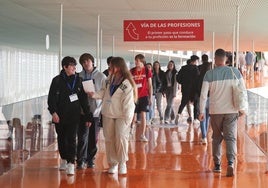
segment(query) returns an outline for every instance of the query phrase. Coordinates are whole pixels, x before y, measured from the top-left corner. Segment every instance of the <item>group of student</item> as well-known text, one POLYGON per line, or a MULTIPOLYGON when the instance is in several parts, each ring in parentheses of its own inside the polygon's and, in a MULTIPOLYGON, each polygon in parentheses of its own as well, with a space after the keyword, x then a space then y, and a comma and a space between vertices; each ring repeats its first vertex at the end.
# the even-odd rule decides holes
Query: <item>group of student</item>
POLYGON ((103 131, 105 138, 105 143, 108 162, 110 166, 108 172, 112 173, 127 174, 126 162, 128 159, 128 141, 130 126, 134 116, 135 106, 138 97, 136 84, 130 71, 124 59, 120 57, 111 57, 107 59, 110 68, 103 73, 94 66, 94 58, 90 53, 85 53, 80 56, 79 61, 83 68, 80 73, 76 73, 76 61, 73 57, 67 56, 62 59, 62 69, 59 75, 53 78, 49 91, 48 98, 48 109, 52 116, 52 121, 54 122, 57 135, 58 148, 61 159, 59 170, 66 170, 67 175, 73 175, 75 172, 75 162, 77 169, 93 168, 95 156, 97 152, 97 147, 98 135, 100 130, 100 126, 103 125, 103 131), (93 81, 95 91, 85 92, 83 82, 89 80, 93 81))
MULTIPOLYGON (((206 72, 211 69, 211 64, 208 60, 208 55, 203 54, 201 59, 203 63, 199 65, 199 56, 193 55, 187 60, 187 64, 181 67, 179 71, 176 70, 175 64, 173 60, 169 61, 165 72, 161 70, 160 62, 156 61, 152 64, 150 63, 146 63, 147 70, 152 70, 152 86, 153 90, 151 99, 153 104, 149 107, 147 119, 147 124, 151 124, 155 123, 155 115, 154 110, 156 105, 160 120, 160 124, 168 124, 172 123, 179 124, 182 120, 182 115, 183 109, 187 106, 188 116, 187 122, 192 122, 192 116, 191 103, 193 103, 194 109, 194 123, 199 123, 198 117, 199 115, 199 98, 200 96, 203 78, 206 72), (182 95, 181 102, 177 113, 174 112, 174 100, 177 94, 179 88, 179 84, 181 89, 182 95), (166 99, 166 107, 163 115, 162 104, 162 99, 164 96, 166 99)), ((206 117, 206 119, 201 122, 202 137, 202 141, 205 145, 207 142, 206 136, 208 127, 208 112, 206 117)), ((206 110, 208 111, 208 105, 206 110)))
MULTIPOLYGON (((208 56, 204 54, 202 57, 202 65, 196 66, 199 57, 194 55, 187 61, 187 65, 183 66, 179 72, 176 70, 174 61, 169 61, 165 72, 161 70, 161 66, 159 62, 155 61, 152 66, 146 64, 144 55, 140 54, 135 56, 135 66, 129 70, 124 59, 120 57, 109 57, 107 61, 109 68, 103 73, 97 70, 94 66, 94 57, 88 53, 80 55, 79 61, 83 68, 80 73, 76 73, 76 60, 72 57, 67 56, 62 59, 62 69, 59 75, 53 78, 50 88, 48 98, 48 109, 52 115, 52 119, 55 124, 57 135, 58 147, 61 159, 60 170, 66 170, 67 174, 72 175, 75 173, 75 161, 77 164, 76 169, 93 168, 95 156, 97 152, 97 142, 101 124, 103 128, 107 160, 109 165, 108 173, 112 173, 126 174, 127 172, 129 133, 134 123, 138 120, 140 121, 141 134, 138 136, 139 141, 147 142, 148 140, 145 135, 146 127, 146 115, 149 107, 156 103, 161 122, 169 123, 173 121, 177 124, 181 121, 181 114, 184 107, 192 102, 194 103, 194 120, 201 119, 202 142, 206 143, 206 134, 208 127, 208 92, 204 95, 201 90, 204 76, 211 66, 208 62, 208 56), (178 83, 181 84, 182 98, 178 113, 174 114, 173 104, 178 88, 178 83), (95 92, 85 92, 83 86, 83 81, 93 80, 95 92), (164 114, 162 112, 161 102, 164 95, 167 105, 164 114), (203 109, 199 109, 199 98, 202 99, 200 105, 203 109)), ((191 121, 191 110, 188 110, 189 116, 189 121, 191 121)))

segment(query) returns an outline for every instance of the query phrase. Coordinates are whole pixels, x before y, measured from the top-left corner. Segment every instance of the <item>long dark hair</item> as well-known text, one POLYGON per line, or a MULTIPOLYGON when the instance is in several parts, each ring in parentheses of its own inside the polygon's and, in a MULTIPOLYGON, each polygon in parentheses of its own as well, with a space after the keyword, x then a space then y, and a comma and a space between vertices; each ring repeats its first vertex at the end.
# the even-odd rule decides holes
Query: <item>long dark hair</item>
POLYGON ((135 81, 133 79, 132 75, 129 70, 126 64, 124 59, 121 57, 115 57, 113 58, 112 58, 110 66, 113 67, 115 67, 119 69, 119 71, 121 74, 123 78, 123 80, 125 79, 129 80, 129 81, 133 88, 134 98, 135 102, 136 102, 138 97, 137 93, 137 89, 135 81))

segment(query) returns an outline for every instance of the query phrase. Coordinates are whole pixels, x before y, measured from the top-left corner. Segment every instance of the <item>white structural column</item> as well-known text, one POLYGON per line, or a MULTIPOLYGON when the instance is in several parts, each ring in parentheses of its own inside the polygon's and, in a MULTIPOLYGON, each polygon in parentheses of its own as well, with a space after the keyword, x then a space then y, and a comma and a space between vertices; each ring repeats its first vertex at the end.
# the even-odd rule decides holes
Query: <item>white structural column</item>
POLYGON ((115 36, 113 34, 112 43, 112 55, 114 58, 115 52, 115 36))
POLYGON ((100 53, 99 64, 100 62, 99 67, 99 69, 102 73, 102 67, 101 63, 102 57, 102 45, 103 39, 102 41, 103 32, 101 28, 100 31, 100 53))
POLYGON ((238 58, 239 60, 238 56, 239 52, 239 29, 240 25, 239 27, 240 23, 239 25, 240 17, 240 13, 239 6, 237 6, 236 19, 236 54, 237 58, 236 59, 236 67, 237 67, 241 66, 239 64, 238 58))
POLYGON ((96 53, 96 57, 97 61, 96 66, 99 67, 100 55, 100 15, 98 15, 97 20, 97 44, 96 53))
POLYGON ((160 43, 158 43, 158 58, 157 58, 160 63, 160 43))
POLYGON ((63 4, 60 4, 60 34, 59 49, 59 72, 61 71, 61 67, 62 53, 62 30, 63 16, 63 4))
POLYGON ((215 46, 215 32, 213 32, 212 35, 212 68, 214 68, 214 60, 215 46))
POLYGON ((50 41, 48 33, 46 36, 46 50, 48 50, 50 46, 50 41))
MULTIPOLYGON (((235 58, 234 59, 235 53, 234 54, 235 50, 235 36, 236 28, 234 24, 233 29, 233 39, 232 52, 232 65, 234 68, 234 64, 235 58)), ((239 56, 236 57, 238 57, 237 60, 238 62, 239 60, 239 56)))

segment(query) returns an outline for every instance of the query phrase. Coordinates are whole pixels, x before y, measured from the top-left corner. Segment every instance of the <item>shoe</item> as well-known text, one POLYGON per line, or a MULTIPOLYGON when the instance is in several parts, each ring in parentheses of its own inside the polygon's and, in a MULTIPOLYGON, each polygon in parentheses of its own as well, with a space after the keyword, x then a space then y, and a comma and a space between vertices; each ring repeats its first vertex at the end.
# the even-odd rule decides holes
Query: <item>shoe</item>
POLYGON ((86 163, 84 162, 78 162, 77 165, 77 167, 76 167, 78 170, 82 169, 86 169, 86 163))
POLYGON ((119 172, 118 173, 122 175, 127 174, 127 167, 125 161, 124 163, 120 163, 119 166, 119 172))
POLYGON ((92 160, 90 160, 87 165, 87 168, 94 168, 95 166, 94 161, 92 160))
POLYGON ((70 163, 68 163, 67 166, 66 171, 67 175, 74 175, 74 164, 70 163))
POLYGON ((141 135, 140 137, 140 141, 144 142, 148 142, 148 139, 144 136, 146 135, 141 135))
POLYGON ((73 184, 75 179, 74 180, 75 176, 67 176, 67 180, 66 178, 67 182, 67 184, 73 184))
POLYGON ((192 117, 188 117, 187 120, 187 122, 192 122, 192 117))
POLYGON ((207 138, 202 138, 201 141, 203 145, 206 145, 207 143, 207 138))
POLYGON ((194 119, 193 124, 197 124, 195 125, 200 124, 200 121, 198 119, 194 119))
POLYGON ((165 120, 165 124, 169 124, 169 121, 167 120, 165 120))
POLYGON ((153 125, 156 124, 156 121, 153 117, 150 122, 152 126, 153 125))
POLYGON ((219 164, 215 164, 215 166, 213 170, 213 172, 218 173, 222 172, 221 171, 221 166, 219 164))
POLYGON ((141 121, 137 120, 136 123, 138 125, 140 125, 141 121))
POLYGON ((160 120, 160 124, 164 124, 164 121, 162 120, 160 120))
POLYGON ((175 120, 175 124, 178 125, 178 124, 181 120, 181 114, 177 114, 175 120))
POLYGON ((233 171, 233 165, 228 165, 227 170, 226 176, 229 177, 233 177, 234 176, 233 171))
POLYGON ((112 164, 108 171, 109 174, 115 174, 118 170, 118 164, 112 164))
POLYGON ((63 159, 61 159, 61 164, 60 162, 59 170, 63 171, 66 170, 67 166, 67 161, 63 159))

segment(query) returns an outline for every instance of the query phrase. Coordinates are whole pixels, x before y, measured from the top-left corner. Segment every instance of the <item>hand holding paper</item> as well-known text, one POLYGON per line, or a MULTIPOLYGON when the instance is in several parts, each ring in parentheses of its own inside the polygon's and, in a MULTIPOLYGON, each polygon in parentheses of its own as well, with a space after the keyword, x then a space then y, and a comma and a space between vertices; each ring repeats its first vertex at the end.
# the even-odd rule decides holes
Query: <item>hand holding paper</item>
POLYGON ((94 80, 86 80, 88 81, 84 81, 82 82, 84 90, 86 93, 91 92, 95 92, 95 87, 93 81, 94 80))

